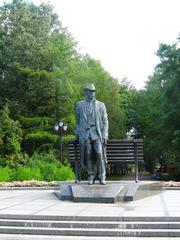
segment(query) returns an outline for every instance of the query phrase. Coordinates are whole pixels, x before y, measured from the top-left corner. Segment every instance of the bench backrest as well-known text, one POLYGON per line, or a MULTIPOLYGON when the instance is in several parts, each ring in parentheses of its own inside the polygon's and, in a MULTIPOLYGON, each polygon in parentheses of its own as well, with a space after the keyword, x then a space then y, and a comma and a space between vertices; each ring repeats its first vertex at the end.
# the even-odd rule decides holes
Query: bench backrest
MULTIPOLYGON (((142 162, 143 162, 143 139, 110 139, 112 140, 108 140, 107 147, 107 160, 109 164, 114 163, 124 163, 122 162, 130 163, 134 163, 135 161, 142 162), (137 160, 136 158, 137 156, 137 160)), ((79 145, 78 143, 75 147, 74 143, 69 143, 68 150, 69 150, 69 154, 70 162, 73 163, 75 162, 75 159, 79 161, 79 145), (77 146, 77 150, 76 148, 77 146)))

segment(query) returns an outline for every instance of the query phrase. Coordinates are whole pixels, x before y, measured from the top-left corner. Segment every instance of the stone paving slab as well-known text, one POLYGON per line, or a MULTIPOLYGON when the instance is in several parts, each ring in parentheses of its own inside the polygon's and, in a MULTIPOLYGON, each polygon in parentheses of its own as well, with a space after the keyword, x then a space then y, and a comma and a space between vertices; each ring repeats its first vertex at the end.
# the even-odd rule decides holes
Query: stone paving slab
POLYGON ((79 203, 68 201, 62 201, 57 198, 53 193, 54 190, 50 189, 44 190, 18 190, 20 191, 14 190, 4 190, 0 191, 0 214, 14 214, 28 215, 69 216, 89 216, 116 217, 131 217, 129 216, 138 217, 148 216, 151 217, 153 216, 158 217, 169 217, 173 216, 180 217, 180 206, 179 202, 180 196, 180 191, 176 190, 156 191, 151 195, 150 194, 139 199, 135 200, 131 202, 127 202, 105 203, 79 203))
MULTIPOLYGON (((146 194, 142 193, 143 197, 136 199, 132 202, 128 202, 104 203, 78 203, 70 201, 61 201, 53 194, 54 190, 53 189, 35 190, 22 190, 4 190, 0 191, 0 217, 9 215, 13 216, 18 215, 29 217, 44 216, 48 217, 63 216, 67 218, 72 216, 76 219, 82 220, 87 217, 94 218, 92 217, 97 217, 108 220, 117 219, 131 220, 132 217, 138 220, 144 217, 144 221, 149 221, 155 217, 157 222, 161 218, 167 219, 172 217, 175 218, 180 219, 180 206, 179 202, 180 196, 180 190, 175 190, 157 191, 146 194)), ((136 240, 140 238, 132 237, 94 237, 80 236, 76 237, 70 236, 45 236, 13 235, 6 235, 0 234, 0 240, 19 240, 23 239, 28 240, 67 240, 113 240, 122 239, 120 240, 129 239, 136 240)), ((165 239, 163 240, 180 239, 178 238, 154 237, 152 239, 165 239)), ((150 238, 141 237, 142 240, 149 240, 150 238)))
MULTIPOLYGON (((86 237, 80 236, 43 236, 45 235, 41 236, 34 235, 36 236, 30 235, 12 235, 0 234, 0 239, 3 240, 139 240, 139 238, 140 237, 97 237, 92 237, 84 236, 86 237)), ((178 239, 180 238, 172 237, 174 238, 168 237, 153 237, 153 239, 154 240, 173 240, 178 239)), ((141 237, 140 239, 143 240, 147 240, 152 239, 152 238, 146 237, 141 237)))

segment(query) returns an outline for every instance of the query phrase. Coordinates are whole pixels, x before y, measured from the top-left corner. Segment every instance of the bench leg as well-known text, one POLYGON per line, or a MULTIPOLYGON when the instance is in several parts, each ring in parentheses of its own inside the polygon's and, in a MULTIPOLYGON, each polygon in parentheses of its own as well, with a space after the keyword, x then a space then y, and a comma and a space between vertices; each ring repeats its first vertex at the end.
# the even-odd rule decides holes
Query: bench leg
POLYGON ((138 180, 138 163, 137 150, 137 143, 135 140, 134 144, 135 158, 135 181, 137 184, 138 180))

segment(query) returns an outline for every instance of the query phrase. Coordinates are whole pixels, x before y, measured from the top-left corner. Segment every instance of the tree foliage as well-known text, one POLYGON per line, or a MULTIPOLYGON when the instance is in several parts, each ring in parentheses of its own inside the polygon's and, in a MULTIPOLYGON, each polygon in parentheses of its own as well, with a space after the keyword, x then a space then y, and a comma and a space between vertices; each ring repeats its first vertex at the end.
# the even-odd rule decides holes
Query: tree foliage
POLYGON ((180 84, 179 75, 180 77, 180 49, 177 44, 172 45, 160 44, 157 54, 161 62, 156 67, 152 76, 150 76, 145 89, 140 91, 134 105, 134 109, 136 114, 135 118, 140 127, 139 134, 145 137, 145 151, 146 163, 149 169, 153 171, 156 161, 161 162, 162 157, 165 164, 170 165, 175 167, 180 160, 180 153, 179 151, 180 147, 179 143, 180 123, 180 84))
POLYGON ((22 135, 22 131, 20 127, 20 125, 18 121, 14 121, 10 116, 9 109, 7 105, 6 104, 0 112, 0 159, 0 164, 13 166, 17 163, 21 162, 21 149, 22 135))
MULTIPOLYGON (((125 123, 126 115, 122 103, 122 98, 119 91, 119 84, 117 80, 111 77, 109 73, 104 70, 99 61, 92 59, 89 55, 84 56, 78 53, 75 41, 69 32, 62 25, 58 17, 55 13, 51 5, 42 3, 38 6, 24 0, 14 0, 9 4, 5 4, 0 7, 0 90, 0 108, 4 111, 4 106, 8 103, 9 113, 7 116, 11 116, 8 121, 13 121, 7 126, 12 126, 13 130, 4 130, 0 129, 2 143, 4 131, 12 131, 11 134, 17 130, 17 126, 21 134, 21 139, 17 132, 15 138, 11 137, 10 143, 14 148, 14 155, 18 149, 18 154, 27 153, 31 155, 35 152, 47 152, 58 146, 59 139, 54 131, 54 125, 57 120, 62 120, 68 124, 68 135, 74 134, 75 120, 75 116, 74 111, 75 103, 84 97, 83 88, 89 83, 95 83, 97 90, 97 99, 106 103, 110 124, 110 137, 119 138, 125 136, 125 123), (16 125, 18 121, 20 125, 16 125)), ((10 162, 18 160, 12 156, 10 162)), ((1 124, 5 121, 1 117, 1 124)), ((1 145, 2 150, 4 145, 1 145)))

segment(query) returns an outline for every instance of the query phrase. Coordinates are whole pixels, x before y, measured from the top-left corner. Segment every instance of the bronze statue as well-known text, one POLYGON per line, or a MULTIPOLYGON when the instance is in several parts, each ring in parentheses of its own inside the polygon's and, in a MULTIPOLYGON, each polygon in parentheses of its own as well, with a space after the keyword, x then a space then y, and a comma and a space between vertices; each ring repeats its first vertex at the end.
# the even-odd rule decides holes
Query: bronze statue
POLYGON ((87 169, 88 179, 88 184, 90 185, 94 184, 96 175, 95 170, 95 164, 97 168, 97 173, 99 180, 100 184, 105 185, 106 183, 106 173, 105 164, 107 160, 106 155, 106 150, 105 152, 108 136, 108 121, 105 104, 95 99, 95 94, 96 90, 93 84, 90 84, 84 89, 86 94, 86 100, 80 101, 76 104, 76 116, 77 120, 76 129, 76 139, 78 139, 80 147, 80 159, 81 169, 85 164, 87 169))

